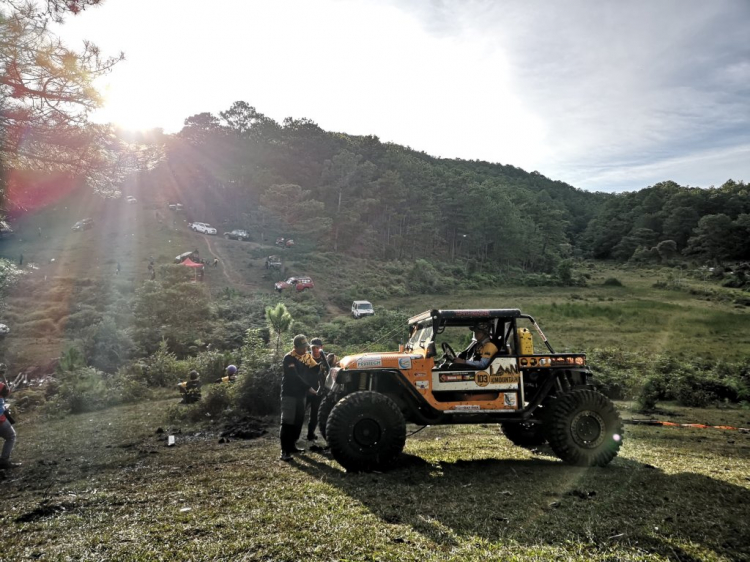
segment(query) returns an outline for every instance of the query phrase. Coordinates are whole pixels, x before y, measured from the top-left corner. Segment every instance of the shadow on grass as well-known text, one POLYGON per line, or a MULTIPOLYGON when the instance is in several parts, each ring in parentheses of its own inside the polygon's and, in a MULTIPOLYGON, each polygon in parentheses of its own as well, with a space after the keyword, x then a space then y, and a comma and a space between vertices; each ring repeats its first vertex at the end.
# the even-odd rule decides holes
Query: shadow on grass
POLYGON ((301 470, 338 488, 355 501, 360 502, 385 523, 407 525, 445 550, 473 538, 524 546, 561 545, 572 541, 592 555, 628 550, 635 554, 659 554, 681 561, 703 560, 707 551, 736 560, 750 560, 750 525, 747 508, 750 503, 750 490, 694 473, 667 474, 651 466, 621 457, 607 468, 579 468, 544 459, 512 460, 483 459, 430 464, 418 457, 404 454, 396 467, 387 473, 349 474, 309 456, 298 457, 295 465, 301 470))

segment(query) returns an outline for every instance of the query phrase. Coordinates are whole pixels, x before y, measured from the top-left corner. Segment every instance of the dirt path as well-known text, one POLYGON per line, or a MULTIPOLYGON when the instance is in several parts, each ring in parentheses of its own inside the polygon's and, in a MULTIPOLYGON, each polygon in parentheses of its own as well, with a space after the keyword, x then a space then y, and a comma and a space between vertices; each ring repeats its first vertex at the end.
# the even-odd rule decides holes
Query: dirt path
MULTIPOLYGON (((210 254, 215 258, 219 260, 219 266, 229 285, 245 287, 247 284, 233 266, 231 261, 221 250, 219 245, 214 243, 214 242, 209 236, 205 236, 204 239, 210 254)), ((209 267, 213 267, 211 264, 209 267)))

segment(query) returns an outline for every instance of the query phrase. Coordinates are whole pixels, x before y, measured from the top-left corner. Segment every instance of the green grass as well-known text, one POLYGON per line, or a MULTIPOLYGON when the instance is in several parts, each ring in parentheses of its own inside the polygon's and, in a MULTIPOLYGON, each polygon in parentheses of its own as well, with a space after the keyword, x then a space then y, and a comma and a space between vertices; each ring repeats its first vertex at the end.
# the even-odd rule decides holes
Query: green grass
MULTIPOLYGON (((432 427, 410 438, 399 467, 384 474, 348 474, 328 456, 314 452, 299 456, 290 465, 277 461, 278 445, 274 423, 264 439, 218 444, 217 428, 181 428, 175 448, 167 448, 156 428, 165 427, 162 413, 169 403, 162 401, 55 419, 20 422, 16 456, 25 466, 7 475, 4 485, 3 559, 278 560, 750 560, 750 435, 727 431, 627 426, 625 444, 619 457, 607 468, 583 469, 565 466, 544 449, 534 453, 511 445, 493 426, 432 427)), ((672 407, 663 418, 750 426, 748 410, 691 410, 672 407)), ((620 404, 625 418, 631 417, 627 404, 620 404)))

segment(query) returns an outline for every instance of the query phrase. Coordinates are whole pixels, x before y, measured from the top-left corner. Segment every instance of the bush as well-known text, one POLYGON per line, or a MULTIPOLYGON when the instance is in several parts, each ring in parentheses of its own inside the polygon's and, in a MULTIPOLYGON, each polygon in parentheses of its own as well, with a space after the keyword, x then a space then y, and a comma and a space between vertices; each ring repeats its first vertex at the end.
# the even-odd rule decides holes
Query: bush
POLYGON ((234 386, 236 407, 251 414, 264 415, 278 412, 280 403, 281 357, 276 357, 267 350, 257 330, 248 330, 246 335, 245 342, 240 351, 241 363, 238 376, 234 386))
POLYGON ((186 361, 191 369, 197 370, 203 382, 212 382, 224 376, 226 366, 233 362, 237 362, 236 356, 228 352, 224 352, 212 350, 199 353, 197 356, 186 361))
POLYGON ((162 340, 157 351, 147 359, 148 368, 144 374, 147 385, 152 386, 169 387, 186 378, 189 371, 189 365, 182 361, 178 360, 175 354, 168 351, 167 343, 162 340))
POLYGON ((606 279, 605 279, 602 284, 604 286, 614 286, 619 287, 623 286, 622 282, 618 279, 614 277, 610 277, 606 279))
POLYGON ((101 409, 108 405, 108 394, 102 373, 94 368, 84 367, 73 371, 67 371, 62 375, 57 396, 54 401, 60 409, 74 414, 101 409))

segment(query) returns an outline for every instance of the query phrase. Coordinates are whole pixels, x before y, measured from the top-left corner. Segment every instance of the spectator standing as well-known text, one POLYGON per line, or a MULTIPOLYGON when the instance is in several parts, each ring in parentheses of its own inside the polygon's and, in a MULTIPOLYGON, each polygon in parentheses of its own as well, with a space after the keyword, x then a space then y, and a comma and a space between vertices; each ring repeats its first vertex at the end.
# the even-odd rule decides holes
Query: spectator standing
POLYGON ((320 337, 311 339, 311 356, 317 367, 310 370, 310 380, 311 386, 317 390, 317 394, 307 396, 307 404, 310 410, 308 424, 307 441, 313 441, 318 439, 315 433, 317 427, 319 407, 322 399, 325 388, 325 379, 330 368, 326 357, 323 351, 323 343, 320 337))
POLYGON ((293 453, 303 452, 305 450, 297 448, 296 443, 300 436, 304 420, 306 396, 315 396, 318 392, 309 384, 310 372, 318 367, 308 350, 309 345, 305 335, 299 334, 293 340, 294 349, 284 356, 282 366, 280 438, 281 450, 280 460, 290 461, 293 453))
POLYGON ((16 433, 11 420, 5 401, 10 393, 10 386, 5 380, 5 376, 7 369, 6 364, 0 364, 0 377, 3 379, 0 383, 0 437, 5 441, 0 456, 0 469, 21 467, 21 463, 13 462, 9 459, 15 444, 16 438, 16 433))

